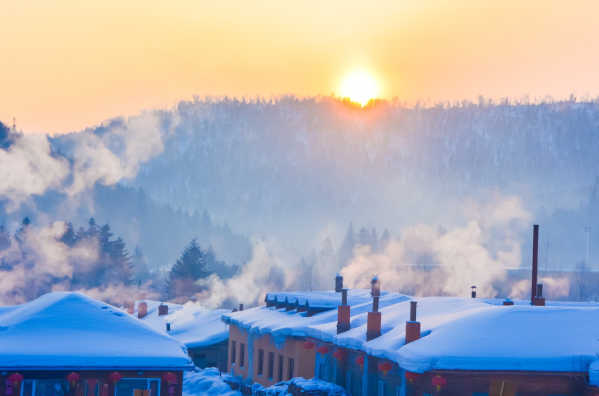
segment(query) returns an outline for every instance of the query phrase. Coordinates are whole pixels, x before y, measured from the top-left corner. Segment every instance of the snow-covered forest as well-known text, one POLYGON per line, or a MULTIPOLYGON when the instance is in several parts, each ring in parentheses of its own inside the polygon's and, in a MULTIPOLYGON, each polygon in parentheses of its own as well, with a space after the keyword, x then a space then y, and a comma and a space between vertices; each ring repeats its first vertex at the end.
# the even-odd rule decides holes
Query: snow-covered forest
MULTIPOLYGON (((54 176, 56 183, 21 191, 17 183, 3 190, 1 222, 9 234, 15 232, 26 215, 40 228, 57 221, 85 224, 91 216, 100 224, 107 223, 132 253, 137 246, 151 270, 170 267, 193 237, 229 265, 238 265, 238 275, 254 286, 310 289, 327 287, 335 272, 343 270, 348 281, 380 272, 399 273, 389 263, 408 265, 426 272, 439 266, 460 266, 456 247, 459 233, 473 230, 473 242, 485 252, 482 258, 465 251, 476 263, 464 264, 463 269, 492 295, 499 289, 489 277, 497 275, 487 267, 517 268, 529 265, 530 224, 541 223, 541 265, 545 264, 545 274, 576 268, 592 269, 599 247, 591 231, 587 264, 585 226, 599 231, 599 102, 593 101, 511 100, 426 104, 375 100, 363 109, 348 101, 328 97, 304 98, 288 96, 269 99, 204 98, 178 104, 175 108, 110 120, 88 130, 51 137, 46 159, 65 174, 41 175, 44 180, 54 176), (149 129, 152 137, 141 134, 149 129)), ((224 278, 210 279, 199 292, 206 298, 240 300, 229 291, 242 278, 226 283, 224 278)), ((1 148, 15 159, 19 150, 39 144, 4 126, 1 148)), ((463 285, 450 289, 440 284, 425 292, 411 285, 394 285, 395 290, 416 293, 456 293, 463 285)), ((418 285, 421 276, 411 272, 406 278, 418 285)), ((457 270, 453 275, 458 279, 464 274, 457 270)))

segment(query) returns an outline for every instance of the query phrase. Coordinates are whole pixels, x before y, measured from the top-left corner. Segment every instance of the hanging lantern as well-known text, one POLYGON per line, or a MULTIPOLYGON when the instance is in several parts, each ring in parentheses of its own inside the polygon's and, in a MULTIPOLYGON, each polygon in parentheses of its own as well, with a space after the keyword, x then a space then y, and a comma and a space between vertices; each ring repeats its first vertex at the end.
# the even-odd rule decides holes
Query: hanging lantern
POLYGON ((116 383, 122 379, 122 375, 116 371, 112 373, 111 373, 109 377, 111 381, 113 381, 116 386, 116 383))
POLYGON ((333 357, 340 361, 340 360, 345 358, 345 353, 340 349, 339 349, 333 353, 333 357))
POLYGON ((176 375, 170 372, 167 373, 163 375, 163 379, 168 382, 169 386, 171 383, 171 382, 176 380, 176 375))
POLYGON ((329 348, 325 346, 322 346, 317 349, 317 352, 321 354, 321 355, 323 358, 325 354, 329 352, 329 348))
POLYGON ((440 376, 441 375, 438 375, 431 380, 432 384, 436 386, 437 387, 437 391, 440 392, 441 388, 441 387, 445 386, 447 382, 445 378, 440 376))
POLYGON ((408 380, 411 385, 415 379, 416 380, 419 378, 420 374, 412 372, 406 371, 404 375, 407 380, 408 380))
POLYGON ((359 356, 356 360, 356 364, 360 365, 360 366, 363 370, 364 362, 364 356, 359 356))
POLYGON ((393 368, 391 364, 387 362, 382 362, 384 363, 380 363, 378 366, 379 371, 383 371, 384 375, 385 375, 393 368))
POLYGON ((67 378, 68 382, 72 383, 73 386, 76 384, 74 383, 80 379, 80 375, 78 373, 72 372, 69 374, 68 374, 66 378, 67 378))
POLYGON ((303 348, 307 350, 310 350, 314 348, 314 343, 310 342, 311 341, 307 341, 303 343, 303 348))
POLYGON ((18 386, 21 381, 23 380, 23 376, 21 374, 17 373, 14 373, 9 376, 8 380, 14 384, 14 386, 18 386))

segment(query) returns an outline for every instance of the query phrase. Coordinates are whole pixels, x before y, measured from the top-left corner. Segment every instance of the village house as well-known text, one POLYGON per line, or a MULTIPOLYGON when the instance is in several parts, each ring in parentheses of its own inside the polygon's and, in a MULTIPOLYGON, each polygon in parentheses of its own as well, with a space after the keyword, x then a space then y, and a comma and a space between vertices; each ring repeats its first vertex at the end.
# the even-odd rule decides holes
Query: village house
POLYGON ((194 298, 184 305, 168 303, 163 303, 146 299, 132 302, 127 308, 131 314, 138 317, 144 323, 158 331, 168 335, 182 342, 188 348, 188 353, 196 367, 202 368, 217 367, 221 371, 227 371, 229 326, 221 321, 222 315, 233 312, 228 309, 217 309, 211 310, 201 306, 194 298))
POLYGON ((175 339, 156 331, 119 309, 79 293, 61 292, 46 294, 33 301, 21 305, 0 307, 0 396, 182 396, 183 371, 194 369, 184 345, 175 339))

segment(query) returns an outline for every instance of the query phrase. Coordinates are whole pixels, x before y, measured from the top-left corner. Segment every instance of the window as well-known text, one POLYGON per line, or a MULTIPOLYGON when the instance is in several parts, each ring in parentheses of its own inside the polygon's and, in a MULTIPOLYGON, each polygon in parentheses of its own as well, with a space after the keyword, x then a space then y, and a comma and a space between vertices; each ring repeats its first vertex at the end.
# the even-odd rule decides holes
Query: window
POLYGON ((239 366, 240 368, 244 368, 245 356, 245 345, 242 343, 240 343, 240 353, 239 366))
POLYGON ((350 394, 354 393, 353 392, 353 372, 348 370, 346 373, 346 379, 345 390, 350 394))
POLYGON ((283 365, 284 359, 282 355, 278 355, 278 375, 277 382, 282 382, 283 380, 283 365))
POLYGON ((263 374, 264 356, 264 351, 263 349, 259 349, 258 360, 258 375, 262 376, 263 374))
POLYGON ((293 377, 294 379, 294 359, 292 358, 288 358, 288 380, 291 380, 293 377))
POLYGON ((378 396, 386 396, 387 385, 387 381, 379 380, 378 385, 378 396))
POLYGON ((231 344, 231 365, 234 365, 236 362, 236 341, 232 341, 231 344))
MULTIPOLYGON (((43 380, 26 380, 22 381, 21 392, 21 396, 42 396, 46 395, 59 396, 68 396, 68 381, 65 379, 57 379, 55 380, 49 379, 43 380)), ((7 389, 14 389, 11 387, 7 387, 7 389)))
POLYGON ((160 383, 159 379, 131 378, 125 378, 117 382, 115 389, 115 396, 147 396, 148 394, 151 396, 159 396, 160 383))
POLYGON ((319 370, 319 379, 323 380, 328 382, 328 364, 322 363, 320 363, 319 370))
POLYGON ((268 378, 272 380, 274 377, 274 354, 273 352, 269 352, 268 359, 268 378))

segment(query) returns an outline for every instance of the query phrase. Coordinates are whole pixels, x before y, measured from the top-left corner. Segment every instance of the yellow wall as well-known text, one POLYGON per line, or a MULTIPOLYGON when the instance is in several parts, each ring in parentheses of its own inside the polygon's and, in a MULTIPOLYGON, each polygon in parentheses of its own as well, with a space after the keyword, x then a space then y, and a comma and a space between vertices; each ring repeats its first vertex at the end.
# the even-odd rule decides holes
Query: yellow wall
POLYGON ((285 381, 289 380, 288 376, 289 364, 289 358, 294 359, 294 377, 303 377, 308 379, 314 377, 315 353, 315 349, 307 350, 302 347, 305 340, 287 338, 283 345, 279 345, 280 349, 275 345, 274 340, 269 334, 258 337, 255 337, 253 341, 253 350, 251 354, 248 348, 249 343, 247 331, 241 331, 236 325, 231 325, 229 332, 229 359, 228 372, 236 376, 241 376, 244 380, 249 378, 248 367, 248 360, 251 355, 253 359, 252 382, 259 383, 266 387, 277 383, 279 378, 279 356, 283 356, 283 367, 282 380, 285 381), (274 369, 273 378, 268 378, 268 368, 269 352, 274 353, 274 369), (263 376, 258 375, 259 349, 264 350, 264 361, 263 376), (245 345, 246 350, 245 357, 245 363, 243 369, 239 367, 240 347, 241 342, 245 345), (231 354, 233 341, 236 343, 236 364, 231 364, 231 354))

